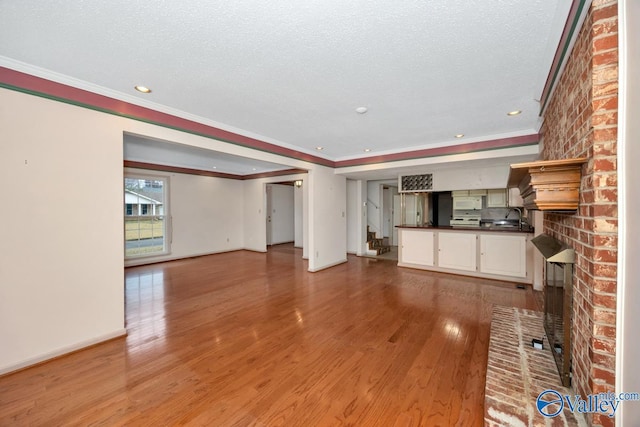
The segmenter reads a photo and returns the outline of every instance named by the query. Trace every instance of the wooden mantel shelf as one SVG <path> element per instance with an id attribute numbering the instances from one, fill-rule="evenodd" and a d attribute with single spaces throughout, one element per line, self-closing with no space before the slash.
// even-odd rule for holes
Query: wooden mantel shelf
<path id="1" fill-rule="evenodd" d="M 510 188 L 515 187 L 519 188 L 526 209 L 549 211 L 575 211 L 578 207 L 582 165 L 587 162 L 587 158 L 527 162 L 511 165 L 507 186 Z"/>

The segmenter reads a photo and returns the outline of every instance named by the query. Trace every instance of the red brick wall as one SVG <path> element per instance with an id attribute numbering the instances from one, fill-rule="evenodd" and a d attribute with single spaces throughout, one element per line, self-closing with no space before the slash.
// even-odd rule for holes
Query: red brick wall
<path id="1" fill-rule="evenodd" d="M 585 157 L 590 159 L 583 169 L 579 210 L 574 214 L 544 213 L 544 232 L 572 246 L 576 251 L 576 263 L 574 267 L 573 347 L 573 389 L 582 395 L 614 390 L 615 376 L 616 273 L 617 267 L 617 182 L 616 161 L 618 68 L 617 0 L 594 0 L 563 73 L 543 115 L 544 120 L 541 132 L 543 139 L 542 158 L 546 160 Z M 614 426 L 613 419 L 597 415 L 588 419 L 592 425 Z"/>

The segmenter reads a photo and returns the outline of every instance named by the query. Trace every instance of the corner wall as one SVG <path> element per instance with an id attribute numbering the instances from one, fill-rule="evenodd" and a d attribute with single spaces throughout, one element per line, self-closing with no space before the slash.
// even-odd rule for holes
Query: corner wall
<path id="1" fill-rule="evenodd" d="M 123 134 L 128 133 L 282 164 L 292 168 L 303 169 L 316 167 L 305 162 L 230 144 L 177 130 L 12 90 L 0 88 L 0 183 L 5 207 L 1 210 L 0 269 L 0 374 L 13 371 L 84 347 L 126 334 L 124 310 L 123 160 Z M 212 180 L 188 177 L 183 180 L 176 177 L 182 187 L 194 185 L 208 194 L 232 194 L 235 216 L 231 234 L 213 235 L 210 228 L 206 237 L 183 241 L 182 251 L 209 251 L 210 240 L 223 244 L 240 242 L 241 248 L 265 251 L 264 179 L 237 182 L 217 192 L 215 188 L 227 179 Z M 336 210 L 345 207 L 345 178 L 334 178 L 332 171 L 317 182 L 318 197 L 303 192 L 303 257 L 308 253 L 307 237 L 312 223 L 307 220 L 308 201 L 340 194 L 325 216 L 318 216 L 312 232 L 325 234 L 319 241 L 322 258 L 314 261 L 316 270 L 335 264 L 334 256 L 346 257 L 346 231 L 335 218 Z M 184 216 L 200 220 L 225 207 L 206 204 L 206 211 Z M 198 195 L 192 193 L 181 200 L 186 204 Z M 291 180 L 308 178 L 306 174 L 290 175 Z M 282 180 L 286 177 L 275 177 L 271 180 Z"/>
<path id="2" fill-rule="evenodd" d="M 124 322 L 123 264 L 122 165 L 123 151 L 121 118 L 0 88 L 0 184 L 2 188 L 0 255 L 0 374 L 39 362 L 46 359 L 126 333 Z"/>
<path id="3" fill-rule="evenodd" d="M 347 231 L 346 204 L 347 186 L 345 177 L 335 174 L 333 169 L 321 166 L 315 166 L 309 173 L 309 266 L 308 270 L 313 272 L 339 264 L 347 261 L 347 246 L 346 241 Z"/>
<path id="4" fill-rule="evenodd" d="M 541 130 L 544 146 L 541 158 L 548 160 L 582 157 L 588 157 L 589 161 L 583 168 L 579 209 L 575 215 L 544 213 L 544 232 L 568 244 L 576 250 L 576 263 L 574 268 L 573 335 L 573 387 L 577 393 L 583 395 L 613 391 L 615 383 L 616 319 L 616 282 L 618 231 L 617 208 L 617 126 L 618 62 L 617 1 L 603 0 L 593 2 L 555 92 L 543 116 L 544 122 Z M 592 425 L 612 426 L 615 420 L 598 414 L 588 419 Z"/>

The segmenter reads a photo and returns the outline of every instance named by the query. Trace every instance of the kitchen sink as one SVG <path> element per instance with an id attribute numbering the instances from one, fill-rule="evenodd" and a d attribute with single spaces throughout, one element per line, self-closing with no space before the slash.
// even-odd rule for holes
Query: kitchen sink
<path id="1" fill-rule="evenodd" d="M 490 224 L 495 227 L 513 227 L 517 228 L 519 225 L 519 221 L 517 220 L 513 221 L 507 220 L 499 220 L 491 222 L 493 223 Z"/>
<path id="2" fill-rule="evenodd" d="M 483 222 L 482 226 L 489 228 L 501 228 L 499 229 L 508 228 L 512 229 L 511 228 L 515 229 L 519 228 L 519 220 L 515 219 L 516 220 L 512 220 L 508 219 L 510 220 L 496 220 Z"/>

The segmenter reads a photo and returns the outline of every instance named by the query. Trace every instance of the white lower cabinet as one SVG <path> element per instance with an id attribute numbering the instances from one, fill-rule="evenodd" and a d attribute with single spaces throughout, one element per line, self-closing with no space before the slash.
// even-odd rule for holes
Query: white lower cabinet
<path id="1" fill-rule="evenodd" d="M 426 231 L 400 230 L 400 246 L 399 263 L 415 264 L 427 266 L 434 266 L 434 232 L 430 231 Z"/>
<path id="2" fill-rule="evenodd" d="M 526 264 L 526 235 L 503 235 L 497 233 L 493 234 L 480 234 L 480 272 L 484 273 L 520 277 L 526 277 L 527 273 Z"/>
<path id="3" fill-rule="evenodd" d="M 526 266 L 532 263 L 532 250 L 529 241 L 531 234 L 515 232 L 454 230 L 448 229 L 424 229 L 407 227 L 399 229 L 398 266 L 493 279 L 514 281 L 521 283 L 532 283 L 531 267 Z"/>
<path id="4" fill-rule="evenodd" d="M 476 271 L 477 267 L 477 233 L 440 232 L 438 236 L 438 267 L 469 271 Z"/>

